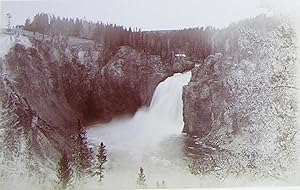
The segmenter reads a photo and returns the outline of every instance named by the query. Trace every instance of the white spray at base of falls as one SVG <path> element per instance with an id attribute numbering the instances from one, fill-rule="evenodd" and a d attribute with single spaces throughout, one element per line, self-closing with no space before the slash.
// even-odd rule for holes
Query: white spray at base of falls
<path id="1" fill-rule="evenodd" d="M 110 149 L 124 149 L 124 147 L 132 151 L 142 151 L 141 149 L 157 144 L 160 141 L 166 136 L 180 134 L 184 125 L 183 120 L 183 111 L 182 92 L 183 86 L 187 84 L 191 77 L 191 72 L 187 72 L 183 74 L 179 73 L 175 74 L 159 84 L 155 91 L 151 102 L 150 107 L 143 107 L 138 110 L 133 117 L 126 117 L 114 119 L 110 122 L 105 124 L 99 124 L 91 127 L 88 131 L 89 140 L 93 143 L 98 144 L 103 141 Z"/>
<path id="2" fill-rule="evenodd" d="M 143 107 L 138 110 L 133 117 L 123 117 L 114 119 L 110 122 L 105 124 L 98 124 L 90 127 L 87 132 L 88 138 L 91 144 L 98 146 L 102 141 L 106 145 L 108 153 L 108 162 L 106 166 L 106 174 L 104 180 L 104 184 L 111 188 L 132 188 L 136 186 L 136 179 L 138 170 L 141 166 L 145 169 L 148 187 L 155 187 L 156 180 L 160 180 L 165 179 L 173 185 L 179 187 L 186 184 L 182 182 L 182 177 L 189 174 L 182 171 L 186 166 L 183 160 L 183 152 L 182 150 L 184 145 L 182 132 L 183 126 L 183 109 L 182 94 L 183 86 L 188 84 L 191 77 L 191 72 L 187 72 L 182 74 L 175 74 L 159 84 L 156 89 L 149 107 Z"/>

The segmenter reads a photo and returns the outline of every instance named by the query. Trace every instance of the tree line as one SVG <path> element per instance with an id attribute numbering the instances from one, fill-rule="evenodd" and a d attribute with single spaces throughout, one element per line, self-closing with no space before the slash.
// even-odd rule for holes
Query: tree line
<path id="1" fill-rule="evenodd" d="M 85 131 L 80 123 L 80 120 L 78 120 L 79 128 L 79 132 L 72 136 L 73 140 L 73 144 L 74 148 L 71 155 L 64 151 L 63 152 L 60 159 L 58 163 L 57 174 L 56 188 L 61 189 L 66 189 L 74 185 L 74 181 L 77 182 L 86 177 L 92 177 L 97 176 L 99 179 L 99 183 L 102 183 L 104 176 L 105 164 L 108 160 L 106 147 L 102 141 L 98 148 L 98 153 L 97 151 L 95 162 L 93 162 L 92 150 L 88 146 L 86 135 L 86 131 Z M 140 167 L 136 183 L 138 188 L 147 188 L 146 177 L 144 173 L 144 168 Z M 166 188 L 164 179 L 161 185 L 157 181 L 157 188 Z"/>
<path id="2" fill-rule="evenodd" d="M 79 181 L 84 178 L 88 176 L 92 177 L 97 175 L 99 178 L 99 182 L 102 182 L 104 175 L 104 169 L 105 169 L 104 165 L 107 161 L 107 152 L 106 147 L 103 142 L 100 143 L 96 157 L 95 161 L 94 163 L 93 152 L 91 148 L 89 148 L 85 129 L 78 118 L 78 126 L 77 130 L 72 137 L 72 149 L 71 154 L 68 154 L 67 151 L 62 151 L 62 155 L 60 160 L 58 163 L 57 177 L 58 179 L 57 184 L 59 189 L 65 189 L 71 185 L 75 178 L 75 181 Z"/>
<path id="3" fill-rule="evenodd" d="M 34 131 L 36 127 L 32 121 L 36 117 L 34 111 L 31 109 L 26 100 L 20 97 L 13 91 L 5 98 L 9 99 L 2 104 L 1 114 L 7 115 L 13 113 L 16 109 L 20 112 L 22 116 L 19 116 L 15 114 L 11 117 L 4 118 L 0 117 L 0 141 L 2 145 L 0 148 L 0 165 L 2 169 L 0 171 L 0 181 L 8 180 L 11 178 L 22 177 L 34 181 L 33 183 L 41 185 L 47 181 L 47 173 L 44 173 L 39 158 L 33 148 L 34 145 L 29 141 L 33 138 Z M 103 142 L 100 143 L 96 155 L 89 146 L 84 126 L 78 118 L 77 124 L 77 128 L 70 137 L 71 143 L 71 150 L 61 150 L 61 155 L 59 161 L 58 159 L 56 174 L 55 189 L 66 189 L 74 187 L 74 185 L 82 180 L 91 177 L 97 177 L 100 184 L 103 182 L 105 169 L 105 164 L 108 162 L 107 151 L 106 147 Z M 146 177 L 143 172 L 143 168 L 140 168 L 137 180 L 137 186 L 141 188 L 146 188 Z M 30 113 L 27 113 L 22 109 L 21 104 L 26 104 Z M 29 130 L 22 126 L 29 121 L 32 126 Z M 13 87 L 8 81 L 4 88 L 12 89 Z M 25 114 L 33 114 L 28 120 L 26 119 L 30 117 L 24 117 Z"/>
<path id="4" fill-rule="evenodd" d="M 107 58 L 116 51 L 121 46 L 127 45 L 144 52 L 153 55 L 160 55 L 164 62 L 171 61 L 175 54 L 180 53 L 184 53 L 189 57 L 196 60 L 202 60 L 212 53 L 212 34 L 214 33 L 215 29 L 211 27 L 192 28 L 180 30 L 160 31 L 142 31 L 141 29 L 121 26 L 120 25 L 98 22 L 92 22 L 85 19 L 62 18 L 58 16 L 51 15 L 43 13 L 37 13 L 31 22 L 29 18 L 25 21 L 24 29 L 29 31 L 36 32 L 51 36 L 63 35 L 64 36 L 72 36 L 92 40 L 103 45 L 104 49 L 104 54 Z"/>

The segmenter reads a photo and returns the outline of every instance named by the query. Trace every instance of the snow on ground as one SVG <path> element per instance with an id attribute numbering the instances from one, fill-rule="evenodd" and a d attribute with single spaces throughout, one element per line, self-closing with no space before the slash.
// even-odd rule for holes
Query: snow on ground
<path id="1" fill-rule="evenodd" d="M 274 12 L 285 15 L 289 16 L 293 22 L 296 31 L 297 45 L 297 55 L 296 70 L 297 68 L 296 77 L 296 85 L 297 89 L 300 89 L 300 37 L 300 14 L 299 10 L 300 6 L 300 1 L 296 1 L 290 0 L 286 1 L 274 0 L 265 0 L 265 1 L 270 3 L 269 8 Z M 297 111 L 298 109 L 297 118 L 297 128 L 298 132 L 295 137 L 296 141 L 297 147 L 296 147 L 298 155 L 298 161 L 297 170 L 300 171 L 300 114 L 299 110 L 300 106 L 300 90 L 298 90 L 297 98 Z M 300 172 L 293 176 L 295 177 L 291 180 L 294 180 L 299 181 L 300 177 Z"/>
<path id="2" fill-rule="evenodd" d="M 24 36 L 19 36 L 4 34 L 0 34 L 0 58 L 2 58 L 8 53 L 10 48 L 14 45 L 18 43 L 23 45 L 27 48 L 32 46 L 32 45 L 28 38 Z"/>
<path id="3" fill-rule="evenodd" d="M 296 84 L 297 88 L 300 89 L 300 51 L 300 15 L 299 11 L 298 11 L 294 18 L 295 18 L 294 21 L 296 30 L 297 42 L 297 63 L 296 61 L 297 68 L 297 72 Z M 298 157 L 298 163 L 297 168 L 298 172 L 295 176 L 295 180 L 299 180 L 300 178 L 300 173 L 299 175 L 300 167 L 300 132 L 299 134 L 300 128 L 300 114 L 299 110 L 300 106 L 300 90 L 299 90 L 298 91 L 298 95 L 295 97 L 299 98 L 297 100 L 298 109 L 297 118 L 297 127 L 298 133 L 296 136 L 297 149 Z"/>

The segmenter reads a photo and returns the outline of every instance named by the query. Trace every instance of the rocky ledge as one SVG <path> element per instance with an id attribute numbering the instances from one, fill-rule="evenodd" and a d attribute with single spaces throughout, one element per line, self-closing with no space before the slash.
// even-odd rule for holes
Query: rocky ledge
<path id="1" fill-rule="evenodd" d="M 53 157 L 55 151 L 61 152 L 70 148 L 70 138 L 73 132 L 77 129 L 78 119 L 85 123 L 93 121 L 106 122 L 121 114 L 133 114 L 140 106 L 149 105 L 156 86 L 162 81 L 175 72 L 182 72 L 193 68 L 195 64 L 185 59 L 174 59 L 174 63 L 168 64 L 164 63 L 159 56 L 146 54 L 124 45 L 112 53 L 108 60 L 104 62 L 102 58 L 103 49 L 88 44 L 84 46 L 69 46 L 65 43 L 60 43 L 48 40 L 40 41 L 32 39 L 34 46 L 27 48 L 17 43 L 1 61 L 1 95 L 4 106 L 9 114 L 8 118 L 12 118 L 19 122 L 14 127 L 19 128 L 31 134 L 30 143 L 40 157 Z M 44 151 L 47 146 L 48 151 Z"/>

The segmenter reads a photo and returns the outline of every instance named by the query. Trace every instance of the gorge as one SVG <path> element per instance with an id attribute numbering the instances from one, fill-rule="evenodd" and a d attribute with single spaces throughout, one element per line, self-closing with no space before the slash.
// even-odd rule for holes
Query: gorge
<path id="1" fill-rule="evenodd" d="M 236 179 L 241 183 L 250 184 L 264 184 L 264 180 L 283 178 L 288 180 L 296 170 L 297 157 L 295 137 L 298 133 L 295 125 L 296 117 L 295 82 L 296 40 L 293 26 L 287 18 L 279 18 L 262 15 L 233 24 L 223 29 L 205 28 L 194 28 L 177 31 L 143 31 L 128 29 L 119 26 L 81 21 L 83 27 L 78 30 L 77 26 L 80 21 L 50 17 L 45 14 L 38 14 L 33 22 L 21 29 L 14 29 L 15 34 L 1 34 L 1 70 L 0 93 L 2 102 L 1 111 L 1 158 L 9 162 L 1 171 L 5 177 L 15 180 L 28 174 L 39 177 L 39 180 L 29 178 L 41 188 L 49 189 L 56 177 L 57 164 L 64 154 L 69 155 L 71 162 L 75 155 L 82 154 L 74 151 L 74 136 L 78 135 L 87 141 L 84 148 L 91 151 L 94 158 L 101 141 L 107 146 L 108 160 L 105 166 L 105 175 L 102 188 L 135 188 L 136 184 L 135 180 L 139 167 L 143 167 L 147 178 L 148 187 L 153 188 L 163 180 L 170 187 L 188 187 L 211 186 L 212 180 L 215 185 L 230 184 Z M 73 182 L 79 187 L 90 189 L 97 187 L 98 181 L 88 173 L 87 177 Z M 46 17 L 51 20 L 43 26 L 39 26 Z M 61 23 L 68 24 L 70 31 L 63 27 Z M 13 167 L 15 161 L 22 166 Z M 92 160 L 90 170 L 95 169 Z M 244 181 L 243 176 L 252 176 Z M 285 183 L 275 180 L 275 184 Z M 25 173 L 19 174 L 19 170 Z"/>

